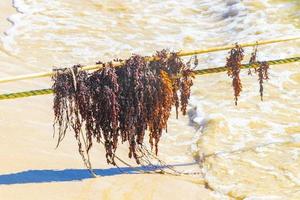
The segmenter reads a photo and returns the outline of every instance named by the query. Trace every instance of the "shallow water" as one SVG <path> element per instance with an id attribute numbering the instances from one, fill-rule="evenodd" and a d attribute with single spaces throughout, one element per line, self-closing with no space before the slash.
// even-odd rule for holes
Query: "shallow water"
<path id="1" fill-rule="evenodd" d="M 68 66 L 79 63 L 89 64 L 99 60 L 105 61 L 115 58 L 125 58 L 134 53 L 149 55 L 165 47 L 175 51 L 196 49 L 240 42 L 247 42 L 300 35 L 300 2 L 296 0 L 287 1 L 271 0 L 245 1 L 235 0 L 202 0 L 178 1 L 168 0 L 164 1 L 138 0 L 131 1 L 70 0 L 51 1 L 43 0 L 14 0 L 14 7 L 20 12 L 9 17 L 13 25 L 1 36 L 1 77 L 37 72 L 50 69 L 54 66 Z M 243 89 L 238 106 L 234 106 L 230 80 L 225 73 L 196 77 L 190 104 L 194 109 L 190 113 L 194 121 L 203 125 L 202 129 L 197 131 L 199 127 L 190 123 L 188 117 L 180 116 L 179 120 L 171 117 L 168 133 L 164 135 L 160 147 L 160 156 L 168 163 L 191 163 L 200 155 L 208 155 L 203 170 L 211 187 L 218 191 L 216 197 L 221 199 L 230 196 L 252 199 L 300 199 L 300 98 L 300 64 L 290 64 L 286 65 L 271 66 L 270 79 L 265 85 L 264 102 L 260 101 L 256 76 L 248 77 L 246 71 L 242 71 Z M 20 132 L 34 136 L 43 133 L 46 141 L 52 133 L 52 126 L 51 96 L 1 102 L 1 116 L 0 120 L 1 132 Z M 299 56 L 300 41 L 259 47 L 259 59 L 264 60 Z M 1 91 L 5 92 L 50 87 L 51 81 L 43 79 L 1 85 Z M 227 52 L 219 52 L 200 56 L 200 68 L 224 65 Z M 7 148 L 14 143 L 14 139 L 7 136 L 0 136 L 7 142 Z M 47 148 L 54 148 L 45 141 L 45 149 L 35 151 L 47 155 Z M 24 148 L 33 138 L 24 136 L 18 139 L 24 140 Z M 187 171 L 200 171 L 199 165 L 188 166 Z M 245 53 L 250 53 L 252 48 L 248 48 Z M 26 163 L 19 168 L 26 168 Z M 10 169 L 8 164 L 3 167 Z"/>

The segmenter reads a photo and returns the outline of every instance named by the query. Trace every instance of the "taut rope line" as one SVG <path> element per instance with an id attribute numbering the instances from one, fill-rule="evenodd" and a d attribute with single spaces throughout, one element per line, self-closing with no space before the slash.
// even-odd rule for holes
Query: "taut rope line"
<path id="1" fill-rule="evenodd" d="M 35 73 L 33 74 L 16 76 L 12 77 L 4 78 L 0 79 L 0 83 L 13 82 L 13 81 L 24 80 L 32 79 L 37 78 L 49 77 L 53 75 L 54 74 L 53 70 L 48 72 Z M 212 52 L 227 50 L 231 49 L 235 47 L 235 45 L 225 45 L 227 46 L 214 47 L 206 49 L 195 50 L 191 51 L 181 51 L 176 54 L 181 57 L 188 56 L 199 54 L 203 54 L 207 53 Z M 290 37 L 292 38 L 278 39 L 261 41 L 257 41 L 257 42 L 238 44 L 242 47 L 247 47 L 259 45 L 263 45 L 289 41 L 298 40 L 300 39 L 300 37 Z M 104 66 L 102 65 L 104 64 L 97 64 L 99 65 L 95 65 L 85 66 L 80 69 L 84 70 L 94 70 L 99 69 Z M 113 67 L 117 67 L 123 64 L 120 62 L 113 62 Z M 158 58 L 152 57 L 147 57 L 148 61 L 154 60 Z"/>
<path id="2" fill-rule="evenodd" d="M 13 93 L 3 94 L 0 95 L 0 100 L 11 99 L 21 98 L 26 97 L 42 95 L 51 94 L 55 92 L 51 89 L 41 89 L 39 90 L 35 90 L 20 92 Z M 198 70 L 194 70 L 193 73 L 195 75 L 202 75 L 206 74 L 217 73 L 227 71 L 227 68 L 225 67 L 218 67 L 214 68 L 204 69 Z M 270 65 L 275 65 L 291 63 L 296 62 L 300 62 L 300 57 L 293 57 L 292 58 L 288 58 L 282 59 L 265 61 Z M 259 65 L 257 64 L 259 63 L 254 63 L 250 64 L 243 64 L 240 69 L 244 69 L 253 68 Z"/>

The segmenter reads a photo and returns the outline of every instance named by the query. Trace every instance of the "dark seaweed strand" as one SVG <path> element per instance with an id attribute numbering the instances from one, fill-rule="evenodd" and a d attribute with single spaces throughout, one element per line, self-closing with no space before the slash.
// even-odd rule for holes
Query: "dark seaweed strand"
<path id="1" fill-rule="evenodd" d="M 240 45 L 236 44 L 235 48 L 231 49 L 229 53 L 229 57 L 227 57 L 226 68 L 227 66 L 227 73 L 230 78 L 232 78 L 232 84 L 234 91 L 234 97 L 235 105 L 237 105 L 238 97 L 239 97 L 242 90 L 242 85 L 240 77 L 240 71 L 241 63 L 244 57 L 244 51 Z"/>
<path id="2" fill-rule="evenodd" d="M 269 65 L 268 63 L 264 61 L 265 62 L 259 62 L 259 66 L 260 67 L 256 68 L 256 73 L 258 74 L 258 78 L 260 89 L 259 89 L 261 100 L 262 102 L 263 100 L 263 96 L 264 88 L 263 86 L 264 80 L 268 80 L 269 78 L 268 69 L 269 71 Z"/>
<path id="3" fill-rule="evenodd" d="M 253 51 L 250 58 L 249 64 L 257 63 L 258 65 L 259 66 L 254 68 L 254 72 L 258 75 L 259 89 L 261 100 L 262 102 L 263 100 L 263 93 L 264 89 L 263 86 L 264 80 L 268 80 L 269 79 L 268 72 L 269 68 L 269 64 L 266 62 L 265 61 L 261 62 L 257 60 L 257 51 L 258 45 L 256 45 L 253 49 Z M 251 70 L 250 72 L 250 68 L 248 74 L 251 75 L 252 75 Z"/>

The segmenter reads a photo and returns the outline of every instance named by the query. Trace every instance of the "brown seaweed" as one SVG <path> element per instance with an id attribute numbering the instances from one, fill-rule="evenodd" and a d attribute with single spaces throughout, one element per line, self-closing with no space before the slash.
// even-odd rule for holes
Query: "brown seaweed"
<path id="1" fill-rule="evenodd" d="M 149 144 L 154 148 L 156 155 L 158 152 L 158 144 L 162 135 L 163 131 L 167 129 L 167 123 L 171 112 L 172 106 L 175 106 L 177 114 L 179 106 L 183 114 L 186 114 L 186 109 L 190 95 L 190 89 L 192 85 L 192 73 L 190 67 L 183 62 L 176 54 L 164 50 L 159 52 L 155 55 L 157 59 L 149 61 L 144 57 L 138 55 L 134 55 L 128 59 L 122 62 L 122 66 L 115 69 L 111 63 L 105 64 L 98 62 L 98 64 L 103 64 L 103 68 L 91 73 L 81 70 L 79 65 L 69 69 L 57 70 L 53 78 L 54 83 L 52 88 L 55 92 L 54 103 L 54 126 L 58 131 L 58 146 L 65 136 L 68 128 L 72 129 L 78 144 L 78 149 L 87 167 L 92 169 L 89 157 L 89 153 L 94 141 L 103 144 L 106 152 L 107 163 L 116 165 L 115 158 L 115 153 L 120 142 L 124 143 L 128 142 L 129 151 L 128 156 L 135 159 L 138 164 L 139 162 L 138 147 L 144 145 L 145 133 L 149 132 Z"/>
<path id="2" fill-rule="evenodd" d="M 229 53 L 229 57 L 227 57 L 227 61 L 226 65 L 227 69 L 227 73 L 230 78 L 232 78 L 232 84 L 234 91 L 234 97 L 235 105 L 237 105 L 238 97 L 239 97 L 242 90 L 242 85 L 241 81 L 240 76 L 241 61 L 243 60 L 244 56 L 244 51 L 240 45 L 236 44 L 235 48 L 231 49 Z"/>
<path id="3" fill-rule="evenodd" d="M 262 102 L 263 100 L 263 96 L 264 88 L 263 86 L 264 80 L 268 80 L 269 78 L 268 69 L 269 71 L 269 65 L 268 63 L 264 61 L 265 62 L 259 62 L 259 68 L 258 66 L 255 70 L 258 75 L 258 79 L 260 88 L 259 90 L 261 99 Z"/>
<path id="4" fill-rule="evenodd" d="M 269 64 L 266 62 L 265 61 L 261 62 L 257 60 L 257 45 L 253 48 L 253 52 L 251 54 L 250 61 L 249 59 L 249 64 L 256 64 L 256 66 L 254 68 L 254 72 L 258 75 L 259 89 L 261 100 L 262 102 L 263 100 L 263 93 L 264 89 L 263 86 L 264 80 L 268 80 L 269 79 L 268 72 L 269 68 Z M 252 73 L 250 69 L 249 68 L 248 75 L 252 75 Z"/>

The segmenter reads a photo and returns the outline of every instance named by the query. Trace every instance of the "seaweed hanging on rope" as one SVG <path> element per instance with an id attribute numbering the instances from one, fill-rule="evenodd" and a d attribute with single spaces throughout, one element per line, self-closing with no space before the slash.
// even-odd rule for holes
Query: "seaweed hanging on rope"
<path id="1" fill-rule="evenodd" d="M 56 70 L 55 73 L 52 78 L 53 82 L 54 82 L 52 88 L 55 92 L 53 108 L 54 112 L 54 135 L 56 132 L 55 126 L 59 127 L 58 128 L 58 141 L 57 146 L 58 146 L 65 136 L 67 130 L 70 125 L 70 121 L 71 105 L 74 99 L 75 91 L 73 81 L 72 74 L 66 72 L 70 72 L 69 69 L 63 69 L 59 70 Z"/>
<path id="2" fill-rule="evenodd" d="M 174 97 L 173 93 L 172 82 L 168 73 L 162 70 L 160 70 L 160 72 L 157 77 L 159 78 L 156 84 L 159 89 L 157 91 L 153 91 L 156 93 L 156 97 L 153 100 L 153 108 L 151 118 L 150 118 L 148 123 L 149 127 L 149 142 L 152 148 L 154 147 L 155 153 L 156 155 L 158 152 L 158 144 L 160 140 L 161 134 L 162 136 L 162 131 L 167 129 L 167 122 L 170 115 L 172 106 L 174 102 L 173 96 Z"/>
<path id="3" fill-rule="evenodd" d="M 257 64 L 256 68 L 255 66 L 254 68 L 254 72 L 258 75 L 258 79 L 260 88 L 259 90 L 261 99 L 262 102 L 263 100 L 263 93 L 264 89 L 263 86 L 264 80 L 268 80 L 269 78 L 268 74 L 269 66 L 268 62 L 263 61 L 263 62 L 258 61 L 257 58 L 257 45 L 253 48 L 253 52 L 251 54 L 250 61 L 249 59 L 249 64 Z M 248 75 L 252 75 L 252 73 L 250 69 L 249 68 Z"/>
<path id="4" fill-rule="evenodd" d="M 238 97 L 239 97 L 242 90 L 242 85 L 241 81 L 240 76 L 241 63 L 244 57 L 244 51 L 240 45 L 236 44 L 235 48 L 231 49 L 229 53 L 229 57 L 227 57 L 226 68 L 227 66 L 227 73 L 230 78 L 232 78 L 232 84 L 234 91 L 234 95 L 235 105 L 237 105 Z"/>
<path id="5" fill-rule="evenodd" d="M 181 110 L 185 115 L 193 79 L 191 69 L 175 54 L 164 50 L 156 54 L 157 60 L 147 61 L 145 57 L 134 55 L 128 59 L 122 62 L 122 66 L 113 69 L 112 63 L 104 64 L 103 68 L 91 73 L 80 70 L 80 66 L 76 66 L 70 69 L 62 70 L 58 70 L 53 77 L 54 82 L 53 89 L 55 91 L 54 106 L 55 119 L 54 125 L 59 131 L 58 146 L 65 136 L 67 128 L 71 127 L 75 134 L 79 150 L 85 164 L 92 171 L 89 155 L 94 140 L 98 143 L 103 144 L 106 152 L 107 163 L 116 165 L 115 158 L 115 154 L 120 141 L 123 143 L 128 141 L 129 151 L 128 156 L 135 159 L 138 164 L 140 163 L 140 158 L 143 154 L 138 155 L 138 149 L 143 146 L 145 136 L 147 129 L 149 132 L 149 143 L 157 155 L 158 151 L 158 144 L 163 131 L 167 129 L 167 122 L 171 113 L 172 106 L 176 106 L 177 113 L 180 104 Z M 180 100 L 178 97 L 179 92 L 180 93 Z"/>
<path id="6" fill-rule="evenodd" d="M 258 44 L 256 44 L 253 48 L 253 50 L 251 54 L 251 56 L 249 62 L 250 65 L 256 63 L 257 61 L 257 56 Z M 252 75 L 252 72 L 250 68 L 249 67 L 248 74 L 248 75 Z"/>
<path id="7" fill-rule="evenodd" d="M 259 65 L 255 70 L 258 75 L 258 79 L 260 87 L 259 91 L 260 93 L 261 101 L 263 101 L 263 94 L 264 88 L 263 86 L 264 80 L 268 80 L 269 78 L 268 69 L 269 71 L 269 64 L 266 62 L 259 62 Z"/>
<path id="8" fill-rule="evenodd" d="M 90 107 L 91 113 L 91 117 L 88 121 L 86 128 L 86 132 L 94 137 L 99 144 L 102 138 L 103 141 L 106 154 L 107 163 L 115 165 L 114 157 L 116 149 L 117 149 L 119 132 L 118 127 L 119 123 L 118 120 L 120 109 L 118 101 L 120 89 L 117 80 L 117 75 L 114 68 L 113 68 L 110 63 L 102 69 L 98 70 L 91 74 L 88 80 L 90 91 L 90 95 L 91 103 Z"/>
<path id="9" fill-rule="evenodd" d="M 138 156 L 136 153 L 136 146 L 139 141 L 143 139 L 147 126 L 147 119 L 145 116 L 144 89 L 143 79 L 147 78 L 144 72 L 146 66 L 146 62 L 144 58 L 137 55 L 135 55 L 130 58 L 126 60 L 123 66 L 118 68 L 116 71 L 118 78 L 118 82 L 121 89 L 121 92 L 118 100 L 120 105 L 119 124 L 119 129 L 121 137 L 123 142 L 127 141 L 129 145 L 129 153 L 128 155 L 131 159 L 133 156 L 138 164 L 139 162 Z"/>
<path id="10" fill-rule="evenodd" d="M 88 86 L 86 84 L 86 80 L 88 76 L 85 71 L 79 71 L 80 65 L 76 65 L 71 68 L 67 69 L 57 70 L 53 78 L 54 83 L 52 89 L 56 91 L 54 99 L 54 128 L 58 125 L 58 140 L 57 147 L 64 138 L 68 127 L 72 128 L 75 134 L 76 139 L 78 144 L 78 150 L 86 166 L 95 177 L 90 160 L 89 154 L 89 150 L 92 145 L 92 139 L 88 132 L 82 132 L 82 128 L 88 117 L 89 105 L 89 94 L 90 94 Z"/>
<path id="11" fill-rule="evenodd" d="M 198 67 L 199 62 L 196 54 L 195 56 L 191 57 L 191 58 L 186 64 L 183 68 L 181 74 L 181 82 L 180 86 L 181 98 L 180 96 L 181 102 L 181 110 L 184 116 L 185 114 L 186 116 L 188 102 L 190 97 L 191 92 L 191 88 L 193 85 L 193 80 L 195 77 L 194 73 L 193 75 L 193 70 Z M 193 65 L 194 65 L 193 68 L 191 68 L 192 60 L 194 60 Z"/>
<path id="12" fill-rule="evenodd" d="M 185 64 L 181 58 L 174 52 L 170 52 L 166 50 L 162 50 L 157 52 L 155 56 L 156 60 L 150 62 L 149 67 L 155 71 L 162 70 L 168 73 L 168 74 L 172 79 L 173 101 L 176 111 L 176 118 L 178 118 L 179 106 L 184 116 L 186 113 L 187 103 L 187 99 L 189 99 L 190 93 L 190 89 L 193 84 L 192 79 L 193 77 L 190 63 Z M 197 57 L 194 57 L 194 63 L 195 67 L 198 65 L 198 61 Z M 178 96 L 178 92 L 181 92 L 180 97 Z"/>

